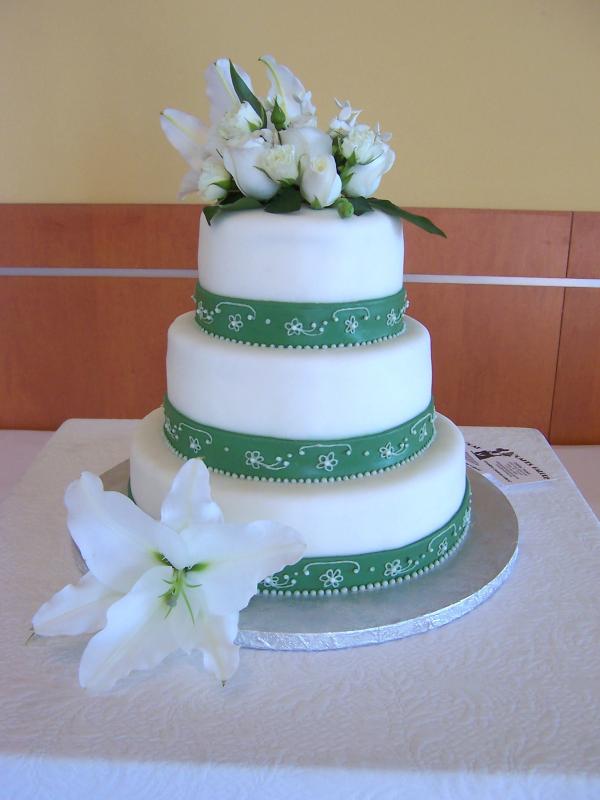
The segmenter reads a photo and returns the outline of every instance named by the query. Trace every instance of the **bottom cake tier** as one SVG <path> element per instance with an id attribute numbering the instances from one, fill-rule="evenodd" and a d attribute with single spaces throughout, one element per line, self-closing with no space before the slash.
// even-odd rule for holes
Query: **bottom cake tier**
<path id="1" fill-rule="evenodd" d="M 461 432 L 450 420 L 438 414 L 436 418 L 436 435 L 430 446 L 416 459 L 381 474 L 334 483 L 296 484 L 248 480 L 216 474 L 211 475 L 211 491 L 229 523 L 261 519 L 273 519 L 293 527 L 301 532 L 307 544 L 305 557 L 297 564 L 264 581 L 259 588 L 265 593 L 319 595 L 379 587 L 399 582 L 436 566 L 458 546 L 469 526 L 470 494 L 466 477 L 464 442 Z M 158 408 L 141 421 L 135 432 L 130 459 L 131 494 L 136 503 L 153 517 L 159 518 L 161 503 L 183 461 L 169 449 L 163 433 L 163 410 Z"/>

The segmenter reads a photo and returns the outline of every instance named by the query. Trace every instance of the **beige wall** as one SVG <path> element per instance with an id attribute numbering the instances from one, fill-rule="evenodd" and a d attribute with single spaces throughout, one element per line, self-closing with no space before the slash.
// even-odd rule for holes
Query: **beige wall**
<path id="1" fill-rule="evenodd" d="M 0 0 L 0 81 L 2 104 L 0 131 L 0 202 L 173 202 L 185 165 L 163 140 L 158 123 L 159 110 L 168 104 L 207 117 L 202 73 L 209 60 L 227 54 L 253 73 L 258 90 L 266 85 L 257 57 L 268 51 L 293 68 L 313 92 L 324 125 L 331 118 L 334 94 L 364 109 L 364 119 L 393 132 L 398 161 L 379 193 L 405 205 L 539 209 L 600 210 L 600 2 L 594 0 L 305 0 L 298 2 L 263 0 Z"/>

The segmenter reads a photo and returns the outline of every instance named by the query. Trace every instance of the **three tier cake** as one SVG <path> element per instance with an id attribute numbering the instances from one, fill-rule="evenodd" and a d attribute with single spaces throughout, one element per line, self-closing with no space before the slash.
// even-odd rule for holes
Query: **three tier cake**
<path id="1" fill-rule="evenodd" d="M 131 454 L 131 493 L 139 507 L 156 517 L 183 458 L 201 457 L 212 472 L 212 493 L 228 520 L 273 519 L 296 528 L 308 543 L 304 560 L 261 582 L 262 593 L 320 596 L 387 586 L 430 570 L 455 549 L 466 531 L 469 515 L 463 436 L 450 420 L 435 413 L 431 393 L 430 337 L 426 327 L 404 314 L 407 303 L 403 283 L 403 230 L 401 221 L 378 211 L 342 220 L 334 209 L 304 209 L 281 216 L 254 209 L 224 216 L 209 225 L 203 216 L 200 233 L 197 310 L 176 318 L 168 332 L 167 391 L 164 407 L 149 414 L 137 429 Z"/>

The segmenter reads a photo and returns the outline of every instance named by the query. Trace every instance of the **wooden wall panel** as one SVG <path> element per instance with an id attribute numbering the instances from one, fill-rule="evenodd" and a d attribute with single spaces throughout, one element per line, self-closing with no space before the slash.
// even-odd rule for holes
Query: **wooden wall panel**
<path id="1" fill-rule="evenodd" d="M 594 212 L 574 212 L 572 234 L 568 268 L 568 276 L 574 278 L 600 278 L 600 213 Z"/>
<path id="2" fill-rule="evenodd" d="M 600 444 L 600 288 L 566 289 L 561 338 L 557 369 L 551 432 L 552 442 L 559 444 Z M 600 278 L 600 213 L 578 213 L 574 215 L 568 273 L 570 278 Z"/>
<path id="3" fill-rule="evenodd" d="M 535 426 L 559 443 L 600 443 L 600 289 L 410 283 L 411 314 L 429 326 L 433 338 L 434 386 L 438 407 L 461 423 Z M 160 403 L 165 381 L 164 358 L 167 326 L 178 313 L 190 309 L 193 280 L 77 277 L 0 277 L 0 379 L 0 427 L 54 428 L 67 417 L 138 417 Z M 0 267 L 195 268 L 200 207 L 191 205 L 0 205 Z M 406 227 L 407 250 L 406 273 L 462 275 L 564 277 L 600 278 L 600 213 L 489 211 L 446 209 L 420 209 L 448 232 L 448 240 L 428 236 L 410 225 Z"/>
<path id="4" fill-rule="evenodd" d="M 0 354 L 3 385 L 0 402 L 0 427 L 14 428 L 53 429 L 70 417 L 138 418 L 160 404 L 165 390 L 165 361 L 167 328 L 176 315 L 192 308 L 193 280 L 171 279 L 87 278 L 6 278 L 2 279 L 3 312 L 0 316 Z"/>
<path id="5" fill-rule="evenodd" d="M 0 266 L 17 267 L 39 266 L 43 267 L 166 268 L 194 268 L 197 264 L 197 248 L 200 207 L 196 205 L 72 205 L 68 204 L 48 205 L 40 204 L 14 205 L 0 205 Z"/>
<path id="6" fill-rule="evenodd" d="M 564 277 L 566 273 L 571 221 L 571 212 L 538 212 L 448 209 L 414 209 L 430 217 L 447 235 L 447 240 L 427 234 L 412 225 L 405 225 L 406 247 L 405 272 L 415 274 L 438 274 Z"/>
<path id="7" fill-rule="evenodd" d="M 437 409 L 460 424 L 534 427 L 549 435 L 554 379 L 564 290 L 560 288 L 434 284 L 415 284 L 410 287 L 411 308 L 409 313 L 429 327 L 432 340 L 434 395 Z"/>

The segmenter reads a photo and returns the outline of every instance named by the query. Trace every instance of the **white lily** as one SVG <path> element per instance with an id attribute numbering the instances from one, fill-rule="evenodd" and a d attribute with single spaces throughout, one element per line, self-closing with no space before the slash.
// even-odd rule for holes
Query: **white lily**
<path id="1" fill-rule="evenodd" d="M 161 112 L 160 122 L 163 132 L 170 143 L 182 156 L 192 169 L 183 176 L 177 198 L 182 199 L 188 195 L 199 191 L 198 186 L 200 177 L 205 166 L 206 161 L 214 156 L 215 152 L 214 143 L 214 137 L 201 120 L 188 113 L 169 108 Z"/>
<path id="2" fill-rule="evenodd" d="M 79 667 L 80 685 L 97 690 L 108 689 L 133 670 L 153 668 L 174 650 L 203 651 L 205 667 L 225 683 L 238 667 L 239 653 L 234 641 L 237 634 L 238 612 L 247 605 L 261 580 L 300 558 L 305 546 L 295 530 L 272 521 L 259 521 L 244 525 L 224 523 L 220 508 L 211 499 L 207 468 L 200 459 L 191 459 L 181 467 L 161 508 L 161 521 L 154 520 L 122 494 L 104 491 L 100 479 L 88 472 L 68 487 L 65 496 L 69 530 L 90 570 L 77 584 L 65 587 L 40 608 L 33 618 L 34 631 L 40 635 L 68 635 L 100 631 L 88 642 Z"/>
<path id="3" fill-rule="evenodd" d="M 303 126 L 316 125 L 316 119 L 313 124 L 308 119 L 314 119 L 316 109 L 312 102 L 312 95 L 305 88 L 301 82 L 287 66 L 280 64 L 270 55 L 265 55 L 258 59 L 267 67 L 271 84 L 266 100 L 268 106 L 272 109 L 276 101 L 286 116 L 286 125 L 291 124 L 299 118 L 303 118 Z"/>
<path id="4" fill-rule="evenodd" d="M 199 170 L 203 161 L 209 154 L 209 147 L 208 142 L 209 132 L 206 126 L 197 118 L 187 113 L 175 109 L 167 108 L 161 112 L 160 122 L 163 132 L 170 143 L 194 170 Z"/>
<path id="5" fill-rule="evenodd" d="M 235 91 L 231 78 L 229 58 L 220 58 L 209 66 L 205 72 L 206 88 L 206 93 L 210 103 L 210 118 L 212 126 L 216 127 L 227 112 L 237 109 L 240 105 L 240 101 Z M 252 83 L 248 74 L 236 64 L 233 65 L 250 90 L 252 90 Z"/>

